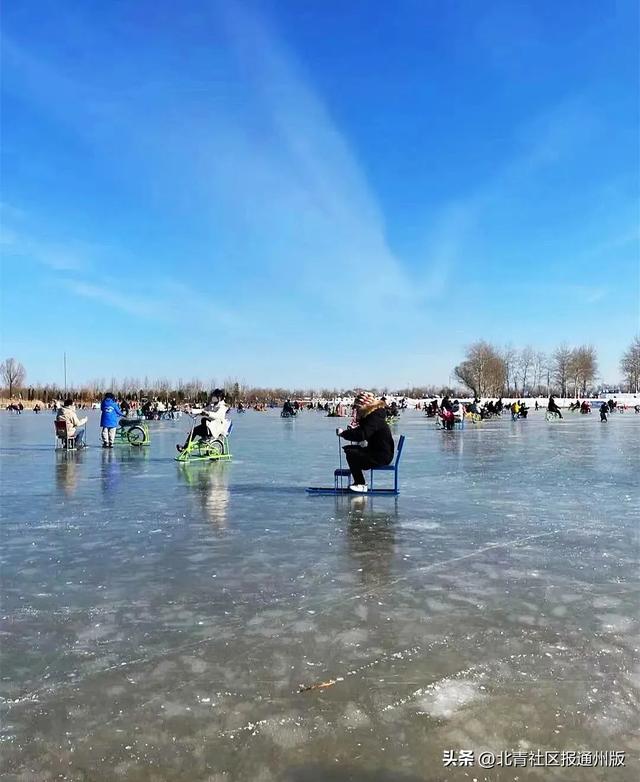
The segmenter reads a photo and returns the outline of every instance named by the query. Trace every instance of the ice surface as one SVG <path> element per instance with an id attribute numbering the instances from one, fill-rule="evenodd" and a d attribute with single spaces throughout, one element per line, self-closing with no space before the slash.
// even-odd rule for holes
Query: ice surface
<path id="1" fill-rule="evenodd" d="M 151 448 L 54 452 L 52 416 L 0 414 L 2 634 L 0 771 L 8 780 L 257 780 L 395 782 L 484 778 L 488 772 L 442 768 L 442 751 L 536 749 L 627 750 L 627 768 L 582 770 L 588 780 L 638 779 L 640 672 L 638 477 L 640 464 L 640 415 L 613 415 L 607 425 L 582 415 L 551 424 L 533 413 L 528 421 L 499 420 L 453 432 L 438 431 L 417 413 L 406 413 L 395 429 L 408 435 L 401 467 L 401 497 L 308 497 L 304 486 L 330 484 L 338 459 L 334 420 L 306 411 L 295 420 L 249 412 L 235 419 L 232 464 L 179 465 L 173 459 L 185 422 L 151 422 Z M 97 414 L 90 413 L 89 442 L 98 445 Z M 540 773 L 524 769 L 518 779 L 540 779 Z"/>

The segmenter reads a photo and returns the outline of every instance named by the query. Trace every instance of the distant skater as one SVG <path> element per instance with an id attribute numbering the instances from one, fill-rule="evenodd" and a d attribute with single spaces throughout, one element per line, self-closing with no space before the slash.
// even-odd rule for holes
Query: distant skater
<path id="1" fill-rule="evenodd" d="M 608 408 L 607 404 L 602 404 L 600 407 L 600 421 L 603 422 L 607 422 L 608 418 L 607 417 Z"/>
<path id="2" fill-rule="evenodd" d="M 556 402 L 553 395 L 550 395 L 548 402 L 548 406 L 547 408 L 548 412 L 557 414 L 561 420 L 563 417 L 559 407 Z"/>

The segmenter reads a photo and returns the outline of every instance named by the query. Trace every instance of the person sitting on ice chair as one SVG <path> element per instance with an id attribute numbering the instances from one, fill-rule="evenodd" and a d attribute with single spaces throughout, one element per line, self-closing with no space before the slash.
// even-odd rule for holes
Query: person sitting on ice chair
<path id="1" fill-rule="evenodd" d="M 68 398 L 64 401 L 64 405 L 58 410 L 56 417 L 56 421 L 64 421 L 66 425 L 67 437 L 75 437 L 76 448 L 81 448 L 85 447 L 85 426 L 87 422 L 87 417 L 79 418 L 76 412 L 72 398 Z"/>
<path id="2" fill-rule="evenodd" d="M 561 411 L 555 400 L 554 396 L 552 395 L 549 397 L 547 409 L 549 413 L 555 413 L 559 418 L 563 418 Z"/>
<path id="3" fill-rule="evenodd" d="M 386 407 L 384 401 L 376 400 L 373 394 L 369 392 L 360 392 L 353 403 L 356 410 L 356 427 L 335 430 L 338 436 L 355 443 L 367 442 L 366 446 L 348 445 L 343 448 L 353 481 L 349 488 L 354 492 L 362 493 L 368 490 L 364 476 L 363 471 L 376 467 L 386 466 L 392 462 L 394 455 L 394 443 L 390 428 L 386 420 Z"/>

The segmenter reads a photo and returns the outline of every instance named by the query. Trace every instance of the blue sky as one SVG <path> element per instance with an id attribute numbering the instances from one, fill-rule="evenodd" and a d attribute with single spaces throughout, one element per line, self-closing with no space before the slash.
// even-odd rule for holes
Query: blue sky
<path id="1" fill-rule="evenodd" d="M 446 382 L 468 343 L 476 339 L 550 351 L 562 341 L 596 345 L 603 379 L 617 380 L 619 355 L 639 329 L 638 3 L 592 0 L 479 2 L 284 0 L 244 2 L 25 0 L 4 7 L 2 30 L 2 353 L 21 359 L 32 382 L 61 379 L 63 350 L 68 351 L 74 382 L 102 376 L 240 378 L 251 384 L 311 386 L 386 386 Z"/>

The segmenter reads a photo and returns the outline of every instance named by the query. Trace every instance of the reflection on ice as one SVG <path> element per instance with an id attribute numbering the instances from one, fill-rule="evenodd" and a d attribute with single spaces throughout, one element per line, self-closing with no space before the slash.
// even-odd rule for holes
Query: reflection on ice
<path id="1" fill-rule="evenodd" d="M 246 414 L 235 424 L 232 464 L 177 465 L 174 445 L 184 436 L 179 423 L 159 422 L 149 449 L 121 448 L 57 454 L 49 447 L 51 422 L 43 416 L 0 421 L 2 429 L 2 677 L 2 771 L 10 779 L 173 780 L 396 780 L 439 779 L 444 749 L 617 749 L 635 752 L 639 711 L 637 470 L 639 455 L 636 418 L 615 418 L 605 432 L 585 419 L 551 427 L 534 414 L 516 430 L 510 422 L 495 421 L 458 432 L 438 432 L 417 415 L 405 414 L 398 428 L 407 435 L 399 497 L 307 497 L 303 486 L 328 482 L 336 459 L 331 421 L 305 412 L 293 423 L 268 414 Z M 637 778 L 630 766 L 615 771 L 617 781 Z M 606 769 L 589 769 L 589 780 L 608 780 Z"/>
<path id="2" fill-rule="evenodd" d="M 56 467 L 56 482 L 58 491 L 67 495 L 73 495 L 77 489 L 79 473 L 78 472 L 83 462 L 84 452 L 73 452 L 62 450 L 57 460 Z"/>
<path id="3" fill-rule="evenodd" d="M 178 475 L 189 486 L 198 489 L 195 495 L 200 503 L 205 516 L 209 518 L 213 526 L 219 530 L 224 530 L 227 525 L 227 516 L 229 501 L 229 483 L 228 464 L 223 462 L 215 465 L 204 462 L 197 463 L 178 463 Z"/>

